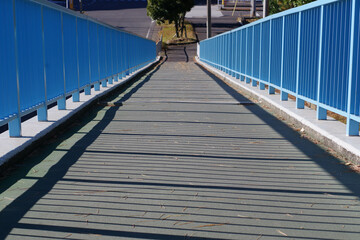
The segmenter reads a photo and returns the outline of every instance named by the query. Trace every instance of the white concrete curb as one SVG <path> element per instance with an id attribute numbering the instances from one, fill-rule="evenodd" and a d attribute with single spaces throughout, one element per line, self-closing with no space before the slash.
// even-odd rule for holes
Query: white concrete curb
<path id="1" fill-rule="evenodd" d="M 58 110 L 56 106 L 48 110 L 48 121 L 44 122 L 38 122 L 36 116 L 22 123 L 22 137 L 14 138 L 9 138 L 9 132 L 7 131 L 0 134 L 0 166 L 2 165 L 35 142 L 39 140 L 47 134 L 66 121 L 99 98 L 107 94 L 114 89 L 124 84 L 132 79 L 155 63 L 160 61 L 159 56 L 156 61 L 150 63 L 132 74 L 121 80 L 112 84 L 108 83 L 108 87 L 101 87 L 99 92 L 92 89 L 91 95 L 80 94 L 80 102 L 73 102 L 71 98 L 66 100 L 66 110 Z"/>
<path id="2" fill-rule="evenodd" d="M 312 137 L 321 142 L 326 146 L 332 149 L 348 160 L 360 166 L 360 136 L 346 136 L 346 125 L 330 117 L 326 120 L 317 120 L 315 110 L 309 108 L 301 109 L 296 109 L 294 101 L 281 101 L 279 94 L 270 95 L 265 93 L 267 92 L 256 87 L 251 87 L 251 85 L 237 79 L 201 61 L 196 56 L 196 62 L 211 72 L 220 77 L 226 82 L 233 86 L 241 88 L 245 93 L 249 94 L 260 102 L 264 101 L 284 117 L 292 121 L 296 125 L 300 124 L 299 128 L 303 128 L 305 132 L 310 134 Z"/>

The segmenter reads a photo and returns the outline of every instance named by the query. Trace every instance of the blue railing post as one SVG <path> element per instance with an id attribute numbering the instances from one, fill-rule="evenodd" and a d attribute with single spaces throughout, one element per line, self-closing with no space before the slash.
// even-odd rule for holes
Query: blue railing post
<path id="1" fill-rule="evenodd" d="M 259 53 L 260 51 L 259 64 L 259 79 L 261 79 L 261 74 L 262 68 L 261 70 L 262 64 L 262 50 L 263 52 L 262 44 L 262 40 L 261 42 L 262 37 L 262 33 L 263 23 L 260 23 L 260 48 Z M 259 85 L 259 89 L 261 90 L 265 90 L 265 84 L 262 82 L 260 82 Z"/>
<path id="2" fill-rule="evenodd" d="M 253 25 L 252 27 L 252 64 L 251 68 L 252 67 L 251 71 L 252 71 L 251 75 L 254 76 L 254 48 L 255 48 L 254 44 L 255 40 L 254 38 L 255 34 L 255 29 Z M 257 86 L 257 82 L 253 77 L 252 82 L 252 86 L 255 87 Z"/>
<path id="3" fill-rule="evenodd" d="M 42 42 L 43 60 L 44 86 L 44 102 L 42 106 L 37 110 L 38 121 L 46 121 L 48 120 L 47 105 L 47 81 L 46 66 L 45 47 L 45 42 L 44 25 L 43 6 L 41 6 L 41 12 L 42 30 Z"/>
<path id="4" fill-rule="evenodd" d="M 235 59 L 235 67 L 236 65 L 235 70 L 238 72 L 240 72 L 239 62 L 240 56 L 240 52 L 239 35 L 239 31 L 236 31 L 235 34 L 236 41 L 235 54 L 236 52 Z M 236 73 L 235 78 L 237 79 L 241 78 L 240 77 L 239 73 Z"/>
<path id="5" fill-rule="evenodd" d="M 284 51 L 285 33 L 285 18 L 283 15 L 282 20 L 282 38 L 281 61 L 281 84 L 280 89 L 281 87 L 281 93 L 280 97 L 281 101 L 287 101 L 288 99 L 288 95 L 283 89 L 284 71 Z"/>
<path id="6" fill-rule="evenodd" d="M 89 63 L 89 85 L 85 87 L 84 91 L 85 93 L 85 95 L 91 95 L 91 60 L 90 43 L 90 34 L 89 21 L 87 21 L 87 27 L 88 39 L 87 37 L 88 43 L 88 52 L 89 60 L 88 65 Z"/>
<path id="7" fill-rule="evenodd" d="M 98 56 L 98 61 L 97 65 L 99 74 L 98 81 L 94 83 L 94 91 L 100 91 L 100 82 L 101 76 L 100 59 L 100 50 L 99 33 L 99 27 L 97 24 L 97 44 L 98 54 L 99 58 Z"/>
<path id="8" fill-rule="evenodd" d="M 94 90 L 96 91 L 100 91 L 100 82 L 96 82 L 94 85 Z"/>
<path id="9" fill-rule="evenodd" d="M 17 116 L 12 120 L 8 123 L 9 132 L 9 136 L 12 137 L 19 137 L 22 135 L 21 122 L 21 117 L 20 96 L 20 91 L 19 70 L 19 63 L 18 48 L 17 33 L 16 12 L 15 0 L 12 1 L 13 21 L 14 27 L 13 31 L 14 37 L 14 47 L 15 63 L 16 79 L 17 107 Z"/>
<path id="10" fill-rule="evenodd" d="M 301 109 L 305 108 L 304 107 L 304 100 L 300 99 L 298 94 L 299 90 L 299 84 L 300 66 L 300 55 L 301 37 L 301 29 L 302 13 L 300 12 L 299 11 L 298 29 L 298 35 L 297 58 L 297 66 L 296 83 L 296 108 Z"/>
<path id="11" fill-rule="evenodd" d="M 321 81 L 322 65 L 322 61 L 323 41 L 323 35 L 324 15 L 324 6 L 321 6 L 320 28 L 319 45 L 319 54 L 318 71 L 318 75 L 317 94 L 317 119 L 320 120 L 326 120 L 327 118 L 327 110 L 321 107 L 320 108 L 320 104 Z"/>
<path id="12" fill-rule="evenodd" d="M 232 77 L 235 77 L 236 76 L 235 71 L 235 65 L 236 67 L 235 63 L 236 49 L 237 48 L 233 47 L 231 49 L 231 65 L 232 73 Z M 231 46 L 236 46 L 236 36 L 235 32 L 231 32 Z"/>
<path id="13" fill-rule="evenodd" d="M 241 73 L 239 77 L 240 79 L 240 81 L 243 81 L 244 80 L 243 75 L 244 73 L 242 71 L 242 67 L 243 61 L 246 61 L 243 58 L 244 53 L 243 53 L 242 49 L 243 51 L 243 30 L 240 30 L 239 32 L 240 44 L 239 53 L 240 51 L 239 59 L 240 57 L 239 62 L 239 72 Z"/>
<path id="14" fill-rule="evenodd" d="M 359 22 L 355 21 L 356 14 L 360 14 L 356 12 L 356 4 L 359 4 L 357 0 L 352 0 L 351 24 L 350 43 L 350 50 L 349 71 L 349 82 L 348 89 L 347 110 L 347 121 L 346 134 L 349 136 L 354 136 L 359 135 L 359 122 L 351 118 L 351 110 L 352 88 L 353 84 L 355 81 L 353 71 L 353 66 L 355 54 L 354 42 L 355 40 L 355 28 L 359 26 Z"/>
<path id="15" fill-rule="evenodd" d="M 107 87 L 107 79 L 104 79 L 102 82 L 102 87 L 105 87 L 103 88 Z"/>
<path id="16" fill-rule="evenodd" d="M 271 86 L 270 87 L 271 79 L 271 63 L 272 47 L 272 18 L 270 21 L 270 26 L 269 43 L 269 63 L 268 80 L 268 84 L 269 82 L 268 89 L 268 94 L 275 94 L 275 88 Z"/>
<path id="17" fill-rule="evenodd" d="M 245 56 L 246 56 L 245 59 L 245 75 L 249 75 L 248 74 L 247 70 L 248 60 L 248 50 L 249 52 L 248 45 L 249 45 L 248 40 L 248 34 L 249 34 L 248 32 L 249 28 L 246 28 L 246 42 L 245 47 L 246 45 Z M 250 83 L 250 78 L 249 78 L 246 76 L 245 77 L 245 81 L 246 83 Z"/>
<path id="18" fill-rule="evenodd" d="M 77 91 L 72 94 L 73 103 L 74 102 L 79 102 L 80 100 L 80 90 L 79 92 L 80 86 L 80 75 L 79 58 L 79 48 L 78 31 L 78 18 L 76 16 L 76 47 L 77 65 L 77 76 L 78 86 Z"/>
<path id="19" fill-rule="evenodd" d="M 9 136 L 12 137 L 20 137 L 21 135 L 21 119 L 18 115 L 16 118 L 10 121 L 9 121 L 8 125 L 9 131 Z"/>
<path id="20" fill-rule="evenodd" d="M 64 34 L 63 17 L 63 13 L 60 14 L 61 18 L 61 36 L 62 52 L 63 74 L 63 79 L 64 93 L 63 97 L 62 97 L 58 100 L 57 101 L 58 110 L 66 110 L 66 86 L 65 61 L 65 57 L 64 40 Z"/>

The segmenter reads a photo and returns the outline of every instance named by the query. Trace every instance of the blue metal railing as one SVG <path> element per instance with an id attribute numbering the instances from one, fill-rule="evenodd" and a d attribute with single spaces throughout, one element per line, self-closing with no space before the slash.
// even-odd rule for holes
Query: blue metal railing
<path id="1" fill-rule="evenodd" d="M 274 94 L 277 88 L 281 93 L 281 100 L 288 100 L 288 93 L 296 97 L 296 108 L 304 108 L 304 101 L 317 105 L 317 119 L 326 120 L 328 110 L 347 117 L 347 135 L 358 135 L 360 118 L 360 0 L 319 0 L 309 4 L 282 12 L 200 42 L 200 60 L 205 62 L 237 78 L 257 86 L 258 81 L 260 89 L 265 89 L 266 84 L 270 94 Z"/>
<path id="2" fill-rule="evenodd" d="M 0 126 L 8 123 L 10 136 L 21 136 L 21 117 L 33 111 L 37 110 L 39 121 L 47 121 L 47 109 L 48 105 L 57 101 L 59 110 L 66 109 L 66 97 L 72 95 L 74 101 L 79 101 L 80 91 L 84 90 L 86 95 L 90 95 L 92 87 L 96 91 L 100 91 L 100 84 L 104 86 L 118 80 L 143 67 L 156 59 L 156 46 L 155 42 L 119 30 L 110 26 L 43 0 L 1 0 L 0 5 Z"/>

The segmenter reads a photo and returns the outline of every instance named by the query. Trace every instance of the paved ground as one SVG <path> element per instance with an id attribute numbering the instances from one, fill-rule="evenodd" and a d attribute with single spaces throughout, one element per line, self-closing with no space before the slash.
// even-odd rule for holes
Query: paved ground
<path id="1" fill-rule="evenodd" d="M 28 157 L 15 173 L 0 183 L 0 239 L 208 239 L 360 239 L 360 176 L 350 171 L 336 159 L 331 157 L 316 145 L 308 141 L 256 105 L 249 105 L 249 101 L 194 64 L 167 62 L 154 72 L 136 82 L 128 89 L 113 96 L 109 101 L 116 102 L 115 107 L 99 107 L 85 116 L 82 122 L 75 123 L 72 129 Z"/>
<path id="2" fill-rule="evenodd" d="M 128 6 L 129 8 L 124 7 L 119 9 L 105 10 L 100 10 L 86 11 L 85 14 L 106 23 L 119 28 L 123 30 L 137 34 L 137 35 L 155 40 L 159 39 L 158 33 L 159 27 L 157 27 L 155 22 L 152 21 L 150 17 L 147 16 L 146 6 L 146 2 L 141 1 L 135 2 L 134 1 L 131 3 L 137 7 Z"/>

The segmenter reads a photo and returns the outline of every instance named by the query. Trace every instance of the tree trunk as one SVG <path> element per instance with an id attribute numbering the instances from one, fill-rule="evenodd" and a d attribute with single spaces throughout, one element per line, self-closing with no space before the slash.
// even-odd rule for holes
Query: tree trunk
<path id="1" fill-rule="evenodd" d="M 184 29 L 184 27 L 186 32 L 185 23 L 185 14 L 182 14 L 181 17 L 181 37 L 183 37 Z"/>
<path id="2" fill-rule="evenodd" d="M 176 37 L 179 38 L 179 24 L 178 20 L 175 20 L 174 23 L 175 25 Z"/>

